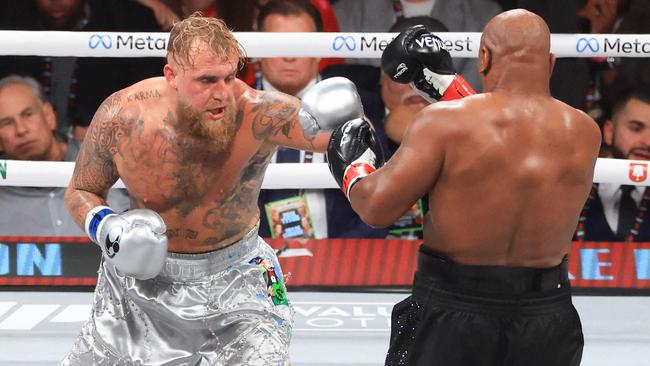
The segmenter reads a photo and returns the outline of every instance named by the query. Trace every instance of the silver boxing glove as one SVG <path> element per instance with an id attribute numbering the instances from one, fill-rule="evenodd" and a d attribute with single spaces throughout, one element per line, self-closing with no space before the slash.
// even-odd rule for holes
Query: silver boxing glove
<path id="1" fill-rule="evenodd" d="M 354 84 L 349 79 L 342 77 L 332 77 L 319 82 L 309 89 L 304 95 L 301 100 L 301 108 L 299 112 L 299 121 L 305 133 L 309 136 L 313 137 L 321 131 L 331 131 L 340 125 L 351 120 L 363 117 L 363 108 L 360 97 Z"/>
<path id="2" fill-rule="evenodd" d="M 116 215 L 108 206 L 97 206 L 88 212 L 85 222 L 85 230 L 92 241 L 99 245 L 106 260 L 114 265 L 122 274 L 141 280 L 151 279 L 161 273 L 167 254 L 168 240 L 165 234 L 166 230 L 166 225 L 159 214 L 149 209 L 135 209 Z"/>

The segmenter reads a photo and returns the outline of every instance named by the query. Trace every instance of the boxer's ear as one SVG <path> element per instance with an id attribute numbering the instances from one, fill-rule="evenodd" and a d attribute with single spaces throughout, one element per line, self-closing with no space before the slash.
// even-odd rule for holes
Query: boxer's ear
<path id="1" fill-rule="evenodd" d="M 168 63 L 164 66 L 163 71 L 163 73 L 168 83 L 171 87 L 175 89 L 177 88 L 176 76 L 176 68 Z"/>
<path id="2" fill-rule="evenodd" d="M 554 53 L 550 53 L 549 60 L 549 75 L 552 75 L 556 59 L 556 57 Z"/>
<path id="3" fill-rule="evenodd" d="M 479 58 L 478 62 L 479 66 L 479 73 L 485 77 L 490 70 L 492 62 L 492 54 L 490 49 L 485 45 L 481 45 L 479 52 L 478 58 Z"/>

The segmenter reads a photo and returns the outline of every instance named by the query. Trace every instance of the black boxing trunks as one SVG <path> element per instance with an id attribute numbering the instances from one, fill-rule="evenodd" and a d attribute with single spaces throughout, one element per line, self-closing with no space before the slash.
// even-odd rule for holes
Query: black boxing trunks
<path id="1" fill-rule="evenodd" d="M 418 257 L 418 265 L 411 296 L 393 307 L 390 345 L 385 365 L 494 366 L 498 365 L 547 366 L 572 366 L 580 364 L 584 342 L 579 316 L 572 304 L 566 257 L 559 266 L 543 269 L 520 267 L 482 266 L 459 265 L 444 257 L 427 251 L 421 248 Z"/>

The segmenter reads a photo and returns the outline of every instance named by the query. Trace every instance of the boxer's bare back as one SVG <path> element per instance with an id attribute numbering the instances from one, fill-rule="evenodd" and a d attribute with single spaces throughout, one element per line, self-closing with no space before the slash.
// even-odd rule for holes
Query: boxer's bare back
<path id="1" fill-rule="evenodd" d="M 481 41 L 479 60 L 485 93 L 449 102 L 436 103 L 425 108 L 410 125 L 397 152 L 385 166 L 356 184 L 351 193 L 353 207 L 367 222 L 379 226 L 390 224 L 425 194 L 429 194 L 429 211 L 424 224 L 424 246 L 462 264 L 543 267 L 557 266 L 569 250 L 580 212 L 591 188 L 595 162 L 600 148 L 600 131 L 597 124 L 586 114 L 555 99 L 550 94 L 549 81 L 555 58 L 549 53 L 550 41 L 549 30 L 542 19 L 528 12 L 513 11 L 494 18 L 485 28 Z"/>

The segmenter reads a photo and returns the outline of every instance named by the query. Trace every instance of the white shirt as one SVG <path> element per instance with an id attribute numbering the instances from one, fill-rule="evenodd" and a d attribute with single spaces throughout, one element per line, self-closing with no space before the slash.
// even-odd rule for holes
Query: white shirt
<path id="1" fill-rule="evenodd" d="M 304 189 L 302 191 L 306 199 L 308 204 L 314 230 L 315 239 L 328 238 L 326 203 L 324 190 L 320 189 Z M 320 77 L 318 77 L 310 81 L 307 86 L 295 95 L 296 97 L 301 98 L 309 88 L 316 84 Z M 312 163 L 325 163 L 325 154 L 321 153 L 312 153 Z M 263 78 L 262 83 L 263 90 L 270 91 L 279 91 Z M 300 151 L 300 162 L 305 163 L 305 151 Z M 274 154 L 271 159 L 271 163 L 276 163 L 277 154 Z"/>
<path id="2" fill-rule="evenodd" d="M 612 232 L 618 234 L 616 232 L 618 224 L 620 203 L 622 192 L 619 184 L 604 183 L 600 183 L 598 187 L 598 195 L 603 206 L 603 211 L 607 222 Z M 637 206 L 639 206 L 645 192 L 646 187 L 642 186 L 635 186 L 635 189 L 631 191 L 631 196 L 634 200 Z"/>
<path id="3" fill-rule="evenodd" d="M 401 1 L 403 13 L 406 18 L 410 17 L 421 16 L 430 16 L 432 10 L 435 4 L 435 0 L 432 0 L 414 3 L 407 0 L 399 0 Z"/>

